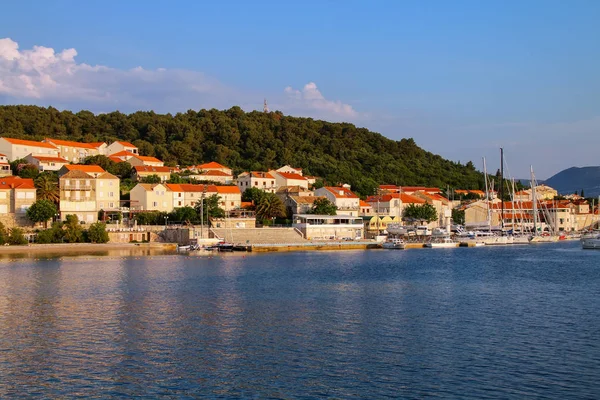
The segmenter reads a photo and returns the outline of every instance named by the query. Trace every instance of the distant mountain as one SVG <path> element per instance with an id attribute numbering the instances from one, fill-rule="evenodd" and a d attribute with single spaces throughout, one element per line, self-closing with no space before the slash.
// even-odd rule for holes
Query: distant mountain
<path id="1" fill-rule="evenodd" d="M 600 195 L 600 166 L 592 166 L 588 167 L 572 167 L 564 170 L 556 174 L 544 182 L 547 185 L 555 189 L 561 194 L 580 193 L 583 188 L 585 197 L 596 197 Z"/>

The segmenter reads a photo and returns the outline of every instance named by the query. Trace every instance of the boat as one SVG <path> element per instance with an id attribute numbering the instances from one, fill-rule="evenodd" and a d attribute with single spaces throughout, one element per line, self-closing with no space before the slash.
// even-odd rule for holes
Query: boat
<path id="1" fill-rule="evenodd" d="M 234 248 L 234 244 L 232 243 L 224 242 L 224 241 L 216 244 L 215 246 L 219 252 L 232 252 Z"/>
<path id="2" fill-rule="evenodd" d="M 384 249 L 396 249 L 400 250 L 401 249 L 405 249 L 405 243 L 402 239 L 396 238 L 390 238 L 381 244 Z"/>
<path id="3" fill-rule="evenodd" d="M 458 243 L 454 241 L 449 237 L 443 237 L 445 238 L 436 239 L 432 239 L 432 241 L 425 243 L 424 247 L 431 248 L 453 248 L 458 247 L 459 243 Z"/>
<path id="4" fill-rule="evenodd" d="M 408 227 L 404 226 L 400 223 L 388 223 L 386 229 L 389 234 L 396 235 L 396 236 L 401 235 L 407 235 L 409 230 Z"/>
<path id="5" fill-rule="evenodd" d="M 600 232 L 593 232 L 595 233 L 587 234 L 581 237 L 580 242 L 581 240 L 582 249 L 600 249 Z"/>

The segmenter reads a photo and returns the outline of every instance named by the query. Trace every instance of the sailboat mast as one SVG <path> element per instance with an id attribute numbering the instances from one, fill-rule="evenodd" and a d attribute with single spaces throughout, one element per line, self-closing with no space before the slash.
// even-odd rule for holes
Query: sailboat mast
<path id="1" fill-rule="evenodd" d="M 485 195 L 486 199 L 487 213 L 488 231 L 491 231 L 491 213 L 489 201 L 488 179 L 487 172 L 485 156 L 484 158 L 483 156 L 484 179 L 485 183 Z"/>
<path id="2" fill-rule="evenodd" d="M 504 173 L 503 148 L 500 148 L 501 159 L 500 172 L 500 184 L 499 182 L 500 190 L 499 190 L 501 205 L 501 231 L 504 232 L 504 178 Z"/>
<path id="3" fill-rule="evenodd" d="M 538 219 L 537 210 L 537 203 L 535 187 L 533 168 L 534 167 L 530 166 L 530 171 L 531 177 L 530 181 L 532 194 L 533 219 L 533 226 L 534 230 L 533 234 L 537 236 L 537 217 Z"/>

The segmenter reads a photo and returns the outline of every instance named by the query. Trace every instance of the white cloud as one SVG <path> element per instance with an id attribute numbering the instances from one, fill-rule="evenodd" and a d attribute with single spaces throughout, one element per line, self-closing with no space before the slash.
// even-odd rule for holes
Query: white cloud
<path id="1" fill-rule="evenodd" d="M 354 110 L 352 106 L 338 101 L 327 100 L 322 94 L 314 82 L 309 82 L 304 86 L 302 90 L 297 90 L 289 86 L 284 89 L 290 108 L 311 111 L 328 118 L 339 119 L 354 119 L 359 116 L 358 112 Z"/>
<path id="2" fill-rule="evenodd" d="M 67 49 L 57 52 L 51 48 L 36 45 L 30 50 L 20 50 L 17 42 L 8 38 L 0 39 L 0 94 L 11 100 L 28 100 L 34 103 L 50 104 L 59 103 L 71 105 L 76 104 L 74 108 L 108 108 L 133 109 L 146 108 L 167 111 L 183 111 L 189 108 L 212 107 L 225 107 L 235 104 L 236 92 L 199 72 L 171 69 L 146 70 L 140 66 L 129 70 L 118 69 L 100 65 L 94 66 L 76 62 L 77 50 Z"/>

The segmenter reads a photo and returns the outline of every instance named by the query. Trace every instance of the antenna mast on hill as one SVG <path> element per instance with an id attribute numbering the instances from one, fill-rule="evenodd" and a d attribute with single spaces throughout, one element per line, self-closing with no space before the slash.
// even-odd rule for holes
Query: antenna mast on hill
<path id="1" fill-rule="evenodd" d="M 268 104 L 266 99 L 264 99 L 263 111 L 264 113 L 268 113 L 269 111 Z"/>

